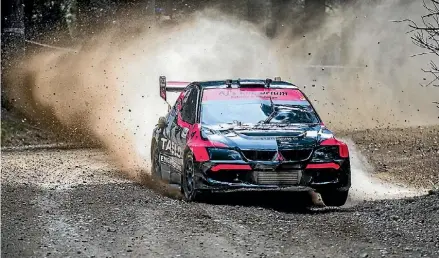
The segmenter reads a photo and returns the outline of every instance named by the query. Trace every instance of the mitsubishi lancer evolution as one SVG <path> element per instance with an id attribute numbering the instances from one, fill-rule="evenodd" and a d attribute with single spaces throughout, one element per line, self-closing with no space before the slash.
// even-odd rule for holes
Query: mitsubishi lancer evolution
<path id="1" fill-rule="evenodd" d="M 324 203 L 329 206 L 341 206 L 345 204 L 351 184 L 351 172 L 348 145 L 336 138 L 324 124 L 306 95 L 296 85 L 282 80 L 278 77 L 274 79 L 261 79 L 185 82 L 167 81 L 165 76 L 159 76 L 160 97 L 167 101 L 167 92 L 175 92 L 179 95 L 173 106 L 169 105 L 169 111 L 165 117 L 161 117 L 154 129 L 151 145 L 151 155 L 152 173 L 159 178 L 171 184 L 179 185 L 186 201 L 195 201 L 213 192 L 242 191 L 314 191 L 320 194 Z"/>

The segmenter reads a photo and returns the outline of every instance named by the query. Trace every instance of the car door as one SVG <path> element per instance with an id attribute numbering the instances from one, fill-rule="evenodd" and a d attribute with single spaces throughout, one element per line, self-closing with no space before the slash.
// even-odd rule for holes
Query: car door
<path id="1" fill-rule="evenodd" d="M 170 133 L 171 137 L 171 142 L 175 143 L 175 151 L 171 153 L 173 153 L 173 158 L 177 166 L 176 175 L 174 175 L 176 180 L 180 181 L 180 174 L 183 167 L 183 159 L 184 161 L 183 153 L 186 148 L 187 142 L 188 133 L 191 131 L 197 120 L 197 109 L 199 93 L 198 89 L 194 84 L 185 91 L 185 95 L 182 101 L 180 106 L 177 110 L 176 122 Z"/>
<path id="2" fill-rule="evenodd" d="M 166 117 L 166 126 L 162 131 L 160 135 L 159 142 L 160 154 L 161 152 L 160 158 L 160 162 L 162 177 L 163 180 L 170 181 L 170 178 L 172 170 L 172 164 L 171 141 L 171 130 L 176 126 L 177 110 L 177 106 L 180 106 L 177 100 L 173 107 L 171 108 Z"/>

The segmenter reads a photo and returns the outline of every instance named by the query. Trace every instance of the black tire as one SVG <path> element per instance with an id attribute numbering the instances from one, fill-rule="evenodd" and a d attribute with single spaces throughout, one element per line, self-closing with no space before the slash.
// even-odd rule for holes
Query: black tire
<path id="1" fill-rule="evenodd" d="M 331 189 L 333 190 L 329 190 L 321 191 L 320 193 L 324 202 L 326 206 L 337 206 L 335 207 L 343 206 L 346 202 L 348 198 L 349 191 L 348 190 L 340 191 L 341 190 Z"/>
<path id="2" fill-rule="evenodd" d="M 152 143 L 151 148 L 151 164 L 152 164 L 151 168 L 151 172 L 153 176 L 159 179 L 162 179 L 161 171 L 160 166 L 160 157 L 158 147 L 156 142 L 155 139 Z"/>
<path id="3" fill-rule="evenodd" d="M 184 162 L 184 166 L 182 176 L 181 183 L 181 187 L 184 198 L 187 201 L 201 201 L 203 196 L 202 192 L 196 188 L 195 177 L 195 169 L 194 159 L 192 153 L 188 152 L 185 156 Z"/>

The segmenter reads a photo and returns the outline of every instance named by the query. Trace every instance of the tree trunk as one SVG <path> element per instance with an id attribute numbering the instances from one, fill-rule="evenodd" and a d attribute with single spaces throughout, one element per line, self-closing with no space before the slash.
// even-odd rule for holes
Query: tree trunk
<path id="1" fill-rule="evenodd" d="M 267 36 L 271 37 L 274 36 L 275 32 L 276 25 L 276 21 L 273 16 L 273 4 L 274 6 L 273 0 L 247 0 L 248 19 L 249 21 L 262 26 Z"/>
<path id="2" fill-rule="evenodd" d="M 1 48 L 2 52 L 1 65 L 2 76 L 1 77 L 2 84 L 1 107 L 10 108 L 10 104 L 7 100 L 4 90 L 6 85 L 5 76 L 13 67 L 17 65 L 16 59 L 17 60 L 25 54 L 25 33 L 23 0 L 11 0 L 7 1 L 2 1 L 1 4 L 2 11 L 1 15 L 2 19 L 1 37 Z"/>
<path id="3" fill-rule="evenodd" d="M 2 45 L 2 51 L 8 57 L 12 54 L 22 54 L 24 50 L 25 38 L 24 11 L 23 0 L 11 0 L 9 1 L 2 1 L 1 5 L 2 9 L 2 29 L 1 27 L 2 39 L 1 41 Z M 2 59 L 5 57 L 4 55 Z"/>
<path id="4" fill-rule="evenodd" d="M 147 11 L 147 15 L 155 18 L 156 12 L 155 7 L 156 9 L 156 1 L 154 0 L 148 0 L 147 3 L 147 8 L 146 6 Z"/>
<path id="5" fill-rule="evenodd" d="M 248 13 L 247 19 L 252 22 L 256 23 L 260 23 L 262 22 L 262 18 L 263 9 L 265 1 L 263 0 L 247 0 L 247 7 Z"/>
<path id="6" fill-rule="evenodd" d="M 325 0 L 306 0 L 305 3 L 305 26 L 304 26 L 306 31 L 317 28 L 318 27 L 324 22 L 325 16 L 326 5 Z"/>
<path id="7" fill-rule="evenodd" d="M 86 37 L 90 30 L 96 26 L 97 22 L 97 21 L 91 18 L 96 16 L 92 14 L 91 9 L 91 1 L 89 0 L 77 0 L 77 26 L 76 24 L 77 32 L 77 37 L 81 39 Z"/>
<path id="8" fill-rule="evenodd" d="M 355 34 L 355 24 L 350 20 L 348 20 L 343 22 L 341 26 L 342 28 L 340 41 L 340 52 L 341 50 L 340 61 L 341 65 L 347 65 L 349 64 L 350 54 L 350 43 Z M 342 8 L 343 8 L 343 12 L 345 12 L 349 13 L 353 7 L 352 5 L 354 1 L 352 0 L 344 0 Z"/>

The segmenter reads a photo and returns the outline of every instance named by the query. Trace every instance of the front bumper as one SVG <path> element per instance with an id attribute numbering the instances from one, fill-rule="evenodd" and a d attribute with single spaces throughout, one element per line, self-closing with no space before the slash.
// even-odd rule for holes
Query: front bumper
<path id="1" fill-rule="evenodd" d="M 351 183 L 351 175 L 349 158 L 323 163 L 316 163 L 312 164 L 304 162 L 300 163 L 286 162 L 287 163 L 273 162 L 216 162 L 210 161 L 197 164 L 198 167 L 196 176 L 197 188 L 201 190 L 207 190 L 224 192 L 247 191 L 299 191 L 320 190 L 326 188 L 342 190 L 349 190 Z"/>

